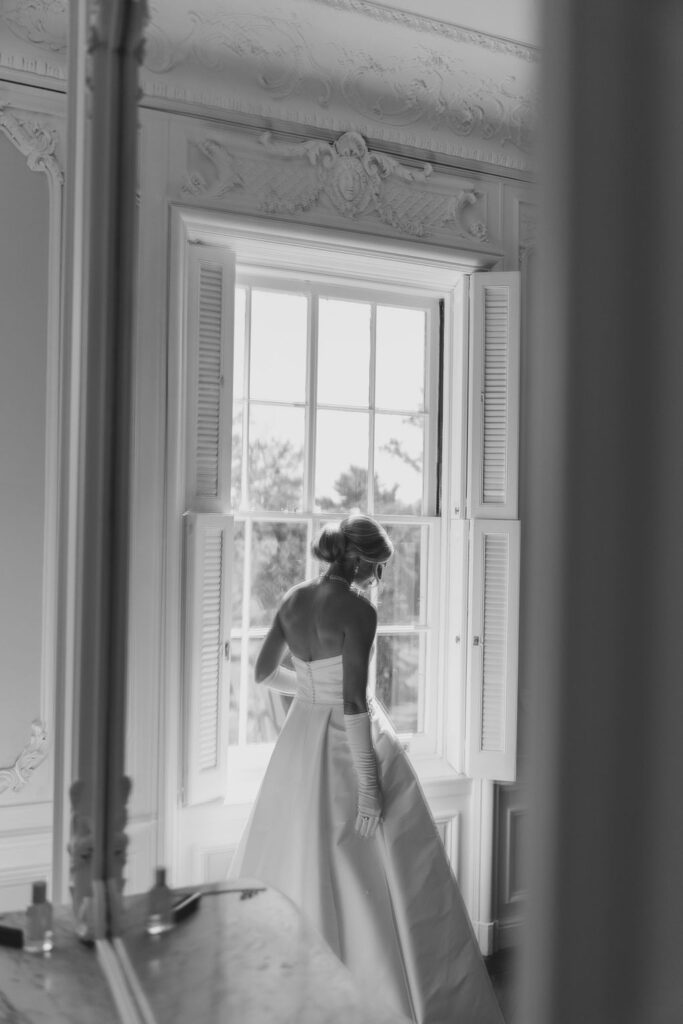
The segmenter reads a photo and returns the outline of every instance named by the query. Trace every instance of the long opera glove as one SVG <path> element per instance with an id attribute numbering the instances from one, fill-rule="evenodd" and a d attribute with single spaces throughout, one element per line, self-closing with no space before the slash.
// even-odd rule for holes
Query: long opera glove
<path id="1" fill-rule="evenodd" d="M 262 680 L 262 684 L 279 693 L 287 695 L 295 695 L 297 686 L 297 679 L 296 672 L 281 665 L 280 665 L 268 676 Z"/>
<path id="2" fill-rule="evenodd" d="M 345 714 L 344 718 L 347 737 L 358 780 L 358 812 L 355 823 L 355 829 L 363 837 L 370 837 L 375 834 L 380 820 L 382 806 L 375 753 L 372 745 L 370 719 L 367 713 L 353 715 Z"/>

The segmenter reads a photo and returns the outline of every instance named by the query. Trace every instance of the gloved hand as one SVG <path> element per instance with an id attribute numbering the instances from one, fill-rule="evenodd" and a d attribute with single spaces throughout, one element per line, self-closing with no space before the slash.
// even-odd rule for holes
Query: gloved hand
<path id="1" fill-rule="evenodd" d="M 358 780 L 358 812 L 355 823 L 355 830 L 363 837 L 372 837 L 376 832 L 381 816 L 382 804 L 375 753 L 372 745 L 370 719 L 367 713 L 352 715 L 344 714 L 347 737 Z"/>

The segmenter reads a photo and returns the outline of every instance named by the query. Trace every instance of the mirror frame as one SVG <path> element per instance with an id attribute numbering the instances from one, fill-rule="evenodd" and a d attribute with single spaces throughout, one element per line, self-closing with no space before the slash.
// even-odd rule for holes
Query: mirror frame
<path id="1" fill-rule="evenodd" d="M 59 670 L 64 709 L 62 727 L 64 738 L 73 737 L 71 762 L 65 759 L 62 779 L 57 781 L 55 847 L 65 834 L 67 784 L 71 806 L 69 833 L 70 889 L 78 936 L 87 941 L 104 939 L 118 932 L 125 848 L 126 803 L 131 784 L 124 774 L 132 412 L 133 314 L 137 211 L 138 74 L 143 52 L 143 33 L 148 19 L 147 0 L 90 0 L 69 5 L 68 147 L 65 207 L 64 368 L 62 380 L 62 539 L 67 540 L 60 573 L 60 632 L 63 636 Z"/>

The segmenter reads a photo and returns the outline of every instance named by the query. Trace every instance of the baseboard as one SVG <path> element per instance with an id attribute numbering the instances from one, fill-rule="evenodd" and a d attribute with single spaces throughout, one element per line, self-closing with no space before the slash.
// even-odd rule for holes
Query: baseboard
<path id="1" fill-rule="evenodd" d="M 518 918 L 502 922 L 497 922 L 496 928 L 495 949 L 505 949 L 520 945 L 522 941 L 522 931 L 524 922 L 522 918 Z"/>
<path id="2" fill-rule="evenodd" d="M 482 955 L 487 956 L 493 953 L 496 934 L 496 922 L 474 922 L 474 930 Z"/>

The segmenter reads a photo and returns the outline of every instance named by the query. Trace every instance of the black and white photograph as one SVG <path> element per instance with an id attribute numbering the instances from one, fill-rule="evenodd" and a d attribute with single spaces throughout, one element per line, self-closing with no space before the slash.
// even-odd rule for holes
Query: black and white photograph
<path id="1" fill-rule="evenodd" d="M 683 1022 L 683 53 L 683 2 L 674 0 L 0 0 L 0 1023 L 35 1024 L 678 1024 Z"/>

